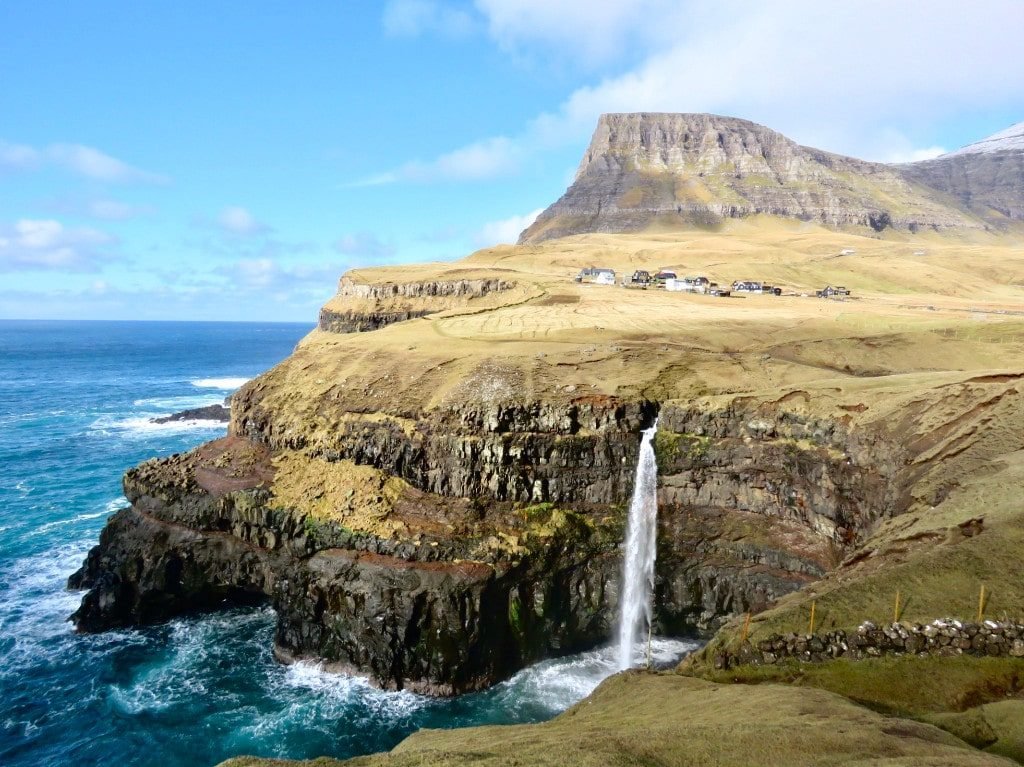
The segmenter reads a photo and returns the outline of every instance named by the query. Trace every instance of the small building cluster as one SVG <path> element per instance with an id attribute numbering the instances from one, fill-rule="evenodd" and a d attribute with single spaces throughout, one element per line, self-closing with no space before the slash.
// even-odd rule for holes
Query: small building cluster
<path id="1" fill-rule="evenodd" d="M 581 270 L 575 279 L 576 282 L 594 284 L 613 285 L 615 282 L 615 274 L 614 270 L 606 268 L 588 267 Z"/>
<path id="2" fill-rule="evenodd" d="M 732 288 L 735 292 L 739 293 L 781 295 L 782 289 L 759 281 L 745 280 L 741 280 L 733 283 Z"/>
<path id="3" fill-rule="evenodd" d="M 621 281 L 621 286 L 626 288 L 645 289 L 652 287 L 660 287 L 670 292 L 683 292 L 725 297 L 735 294 L 782 296 L 782 288 L 755 280 L 738 280 L 733 282 L 730 287 L 722 287 L 705 276 L 690 276 L 681 278 L 673 271 L 661 270 L 653 274 L 646 270 L 636 270 L 628 278 L 624 277 Z M 581 269 L 574 279 L 579 283 L 601 285 L 616 285 L 616 273 L 613 269 L 592 266 Z M 816 296 L 822 298 L 846 298 L 852 293 L 846 286 L 829 286 L 815 292 Z"/>
<path id="4" fill-rule="evenodd" d="M 666 281 L 665 286 L 666 290 L 677 292 L 685 292 L 707 294 L 719 290 L 719 286 L 703 276 L 696 276 L 698 277 L 674 278 Z"/>

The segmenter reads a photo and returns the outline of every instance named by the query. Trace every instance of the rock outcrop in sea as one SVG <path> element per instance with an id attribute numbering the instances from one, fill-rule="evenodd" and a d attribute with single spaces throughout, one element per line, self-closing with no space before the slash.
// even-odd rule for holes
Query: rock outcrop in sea
<path id="1" fill-rule="evenodd" d="M 227 423 L 230 419 L 230 408 L 218 403 L 211 405 L 187 409 L 165 416 L 153 418 L 152 423 L 163 424 L 186 421 L 200 420 Z"/>

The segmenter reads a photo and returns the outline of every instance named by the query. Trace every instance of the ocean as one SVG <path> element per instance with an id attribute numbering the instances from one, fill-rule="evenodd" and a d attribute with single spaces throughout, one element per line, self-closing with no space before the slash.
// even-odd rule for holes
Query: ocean
<path id="1" fill-rule="evenodd" d="M 199 421 L 155 425 L 150 419 L 184 409 L 219 402 L 239 385 L 285 358 L 312 326 L 300 324 L 0 321 L 0 764 L 10 767 L 53 765 L 212 765 L 237 754 L 292 758 L 345 757 L 389 749 L 415 729 L 543 721 L 578 701 L 616 668 L 612 647 L 538 664 L 487 691 L 446 701 L 377 690 L 361 679 L 326 673 L 312 665 L 280 666 L 271 656 L 274 615 L 270 607 L 241 609 L 175 620 L 159 626 L 78 636 L 67 621 L 81 597 L 64 586 L 97 539 L 106 517 L 126 504 L 119 485 L 124 470 L 148 458 L 183 451 L 224 434 L 224 425 Z M 696 646 L 690 641 L 656 640 L 655 657 L 666 662 Z"/>

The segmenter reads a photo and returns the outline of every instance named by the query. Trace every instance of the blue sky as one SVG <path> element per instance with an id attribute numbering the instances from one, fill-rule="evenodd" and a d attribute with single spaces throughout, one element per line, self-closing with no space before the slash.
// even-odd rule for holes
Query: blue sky
<path id="1" fill-rule="evenodd" d="M 349 2 L 37 2 L 0 5 L 4 35 L 0 45 L 0 318 L 312 320 L 344 270 L 367 264 L 453 259 L 489 244 L 512 241 L 531 216 L 558 197 L 570 180 L 598 115 L 606 111 L 712 111 L 762 122 L 804 143 L 885 162 L 932 156 L 1024 120 L 1024 3 L 1014 0 L 963 3 L 783 0 L 759 3 L 670 0 L 517 0 Z"/>

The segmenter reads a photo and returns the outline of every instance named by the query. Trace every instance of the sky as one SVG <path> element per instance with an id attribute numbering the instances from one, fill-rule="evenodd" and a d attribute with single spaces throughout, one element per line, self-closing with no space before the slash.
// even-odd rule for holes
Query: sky
<path id="1" fill-rule="evenodd" d="M 154 2 L 38 0 L 0 3 L 0 8 L 0 237 L 0 318 L 313 321 L 343 272 L 360 266 L 457 259 L 481 247 L 511 242 L 570 182 L 600 113 L 626 111 L 712 112 L 760 121 L 805 145 L 891 163 L 936 156 L 1024 120 L 1024 0 L 926 1 L 715 0 L 397 0 Z"/>

